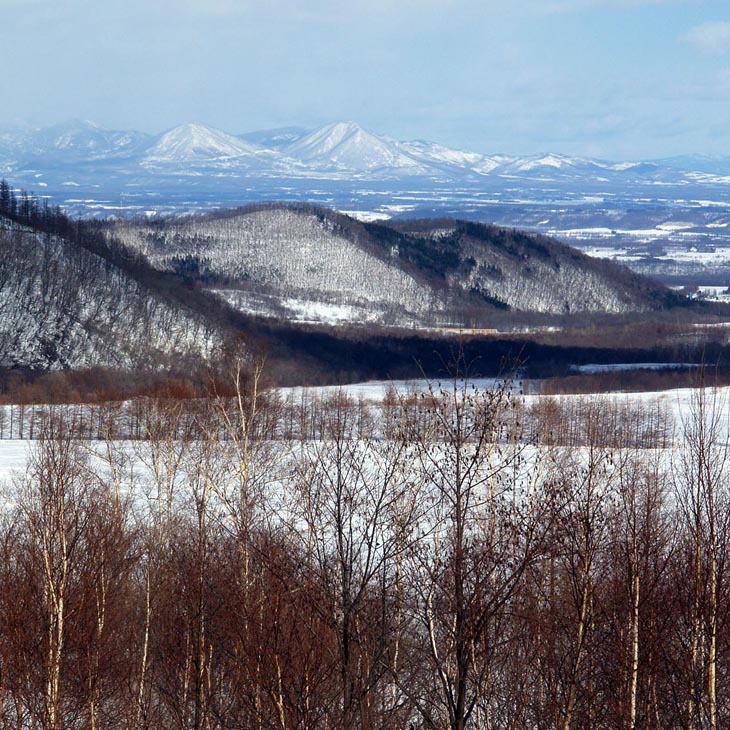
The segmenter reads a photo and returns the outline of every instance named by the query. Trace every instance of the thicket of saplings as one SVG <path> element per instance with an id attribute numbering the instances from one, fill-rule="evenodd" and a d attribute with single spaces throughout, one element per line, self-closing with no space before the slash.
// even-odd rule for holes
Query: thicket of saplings
<path id="1" fill-rule="evenodd" d="M 478 392 L 460 379 L 422 394 L 389 394 L 378 408 L 343 396 L 281 400 L 261 387 L 261 368 L 232 369 L 230 390 L 201 399 L 141 398 L 134 404 L 34 409 L 34 440 L 27 470 L 7 485 L 0 537 L 0 728 L 186 728 L 337 729 L 434 728 L 729 728 L 730 609 L 727 556 L 730 545 L 730 477 L 716 391 L 697 389 L 689 416 L 677 425 L 663 411 L 600 400 L 542 399 L 529 406 L 508 387 Z"/>

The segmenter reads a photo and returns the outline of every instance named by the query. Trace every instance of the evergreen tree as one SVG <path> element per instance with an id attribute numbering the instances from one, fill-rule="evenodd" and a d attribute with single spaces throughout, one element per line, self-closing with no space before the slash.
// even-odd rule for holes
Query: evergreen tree
<path id="1" fill-rule="evenodd" d="M 11 200 L 11 190 L 9 185 L 6 180 L 3 179 L 0 183 L 0 214 L 7 216 L 10 212 Z"/>

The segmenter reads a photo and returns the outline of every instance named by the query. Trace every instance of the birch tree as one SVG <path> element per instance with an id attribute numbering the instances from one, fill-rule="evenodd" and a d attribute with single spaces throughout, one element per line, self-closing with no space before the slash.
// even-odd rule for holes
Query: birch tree
<path id="1" fill-rule="evenodd" d="M 44 629 L 40 642 L 43 679 L 43 699 L 40 723 L 43 730 L 60 730 L 65 724 L 64 710 L 66 706 L 62 680 L 67 651 L 68 623 L 80 570 L 87 549 L 86 532 L 89 517 L 88 486 L 89 482 L 85 454 L 62 419 L 51 410 L 36 447 L 31 453 L 27 470 L 20 486 L 18 500 L 19 518 L 26 527 L 32 564 L 37 576 L 41 601 L 39 608 Z"/>
<path id="2" fill-rule="evenodd" d="M 435 728 L 489 727 L 494 721 L 500 699 L 495 682 L 500 655 L 508 651 L 500 641 L 500 624 L 528 566 L 539 556 L 551 514 L 520 436 L 521 429 L 510 384 L 487 390 L 477 391 L 457 369 L 448 388 L 431 388 L 427 395 L 427 427 L 416 437 L 419 478 L 423 480 L 423 500 L 428 502 L 428 515 L 421 523 L 421 535 L 410 554 L 412 609 L 420 622 L 420 641 L 427 649 L 414 660 L 424 669 L 416 701 L 425 726 Z"/>

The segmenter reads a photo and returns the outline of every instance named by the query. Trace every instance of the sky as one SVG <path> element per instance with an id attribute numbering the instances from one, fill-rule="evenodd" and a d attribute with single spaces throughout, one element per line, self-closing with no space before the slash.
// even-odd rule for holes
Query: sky
<path id="1" fill-rule="evenodd" d="M 691 153 L 730 156 L 730 2 L 726 0 L 250 0 L 0 0 L 0 43 L 4 70 L 0 77 L 0 126 L 27 124 L 42 126 L 84 118 L 108 128 L 159 132 L 195 120 L 234 134 L 289 125 L 311 128 L 337 120 L 354 120 L 372 131 L 404 140 L 423 139 L 482 153 L 534 154 L 548 151 L 616 159 L 645 159 Z"/>

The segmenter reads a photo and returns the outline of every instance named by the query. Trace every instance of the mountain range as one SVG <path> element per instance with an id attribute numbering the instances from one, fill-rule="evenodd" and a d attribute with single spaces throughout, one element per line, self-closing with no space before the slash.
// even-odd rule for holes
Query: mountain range
<path id="1" fill-rule="evenodd" d="M 235 135 L 198 123 L 187 123 L 157 135 L 128 131 L 107 130 L 87 121 L 74 121 L 46 128 L 10 131 L 0 134 L 0 167 L 7 176 L 14 177 L 32 169 L 41 172 L 61 169 L 72 174 L 74 165 L 94 164 L 99 169 L 115 168 L 130 173 L 187 171 L 191 166 L 198 170 L 252 172 L 295 177 L 321 176 L 333 178 L 356 175 L 368 179 L 421 178 L 439 180 L 477 180 L 485 177 L 554 179 L 631 180 L 665 182 L 730 177 L 730 158 L 680 157 L 654 161 L 614 162 L 552 153 L 525 157 L 456 150 L 436 143 L 423 141 L 401 141 L 366 130 L 353 121 L 332 123 L 313 130 L 293 127 Z"/>
<path id="2" fill-rule="evenodd" d="M 234 134 L 197 123 L 184 124 L 157 135 L 101 128 L 90 122 L 74 121 L 41 129 L 15 129 L 0 133 L 0 174 L 17 190 L 25 189 L 60 205 L 69 215 L 82 218 L 151 218 L 228 209 L 247 204 L 282 202 L 312 204 L 335 209 L 364 221 L 453 217 L 537 232 L 610 257 L 627 252 L 626 263 L 642 273 L 655 270 L 640 263 L 648 256 L 668 251 L 673 262 L 691 255 L 691 251 L 724 247 L 730 216 L 730 158 L 687 156 L 657 160 L 611 161 L 551 153 L 521 156 L 454 149 L 431 141 L 402 141 L 367 130 L 354 122 L 337 122 L 312 130 L 289 127 Z M 687 282 L 663 275 L 662 280 L 680 285 Z M 692 283 L 725 283 L 703 278 Z"/>

